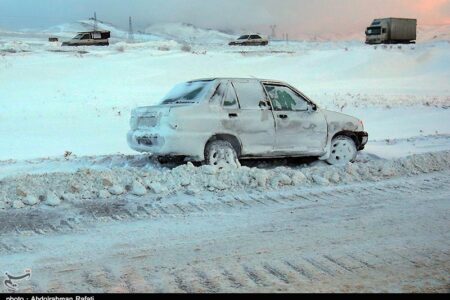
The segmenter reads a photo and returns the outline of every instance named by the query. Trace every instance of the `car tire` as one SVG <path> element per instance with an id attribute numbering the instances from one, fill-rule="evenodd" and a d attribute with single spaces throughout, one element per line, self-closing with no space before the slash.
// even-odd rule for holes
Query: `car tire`
<path id="1" fill-rule="evenodd" d="M 238 167 L 240 165 L 236 151 L 229 141 L 217 140 L 215 141 L 209 142 L 205 148 L 205 163 L 208 165 L 221 167 L 230 166 Z"/>
<path id="2" fill-rule="evenodd" d="M 334 138 L 331 143 L 330 157 L 326 160 L 328 164 L 333 165 L 341 166 L 350 163 L 354 162 L 357 156 L 358 151 L 355 143 L 353 139 L 347 136 L 340 135 Z"/>

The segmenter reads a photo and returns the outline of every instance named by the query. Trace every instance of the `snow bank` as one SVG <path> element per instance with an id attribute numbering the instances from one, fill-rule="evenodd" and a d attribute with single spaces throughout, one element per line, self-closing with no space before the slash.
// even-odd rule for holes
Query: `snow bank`
<path id="1" fill-rule="evenodd" d="M 9 41 L 11 42 L 4 43 L 4 44 L 0 46 L 0 52 L 12 53 L 29 52 L 31 51 L 31 49 L 30 45 L 25 42 L 19 41 Z"/>
<path id="2" fill-rule="evenodd" d="M 83 169 L 73 173 L 58 173 L 34 175 L 29 175 L 5 179 L 0 182 L 0 209 L 19 208 L 29 207 L 35 205 L 44 205 L 55 206 L 65 202 L 73 203 L 89 199 L 105 199 L 120 195 L 132 195 L 138 197 L 149 195 L 158 195 L 162 196 L 179 193 L 194 195 L 205 191 L 216 192 L 243 190 L 276 190 L 283 187 L 346 184 L 363 181 L 376 181 L 388 178 L 445 170 L 450 168 L 450 152 L 440 152 L 417 155 L 389 161 L 381 160 L 364 163 L 349 164 L 344 167 L 326 166 L 320 163 L 313 167 L 298 169 L 283 167 L 271 169 L 262 169 L 245 167 L 220 169 L 210 166 L 195 167 L 190 163 L 171 169 L 154 169 L 148 170 L 119 168 L 99 171 L 88 169 Z"/>

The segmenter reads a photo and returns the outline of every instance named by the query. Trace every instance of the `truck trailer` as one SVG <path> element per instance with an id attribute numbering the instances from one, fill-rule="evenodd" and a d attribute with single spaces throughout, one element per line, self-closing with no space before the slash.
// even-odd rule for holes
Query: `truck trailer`
<path id="1" fill-rule="evenodd" d="M 372 23 L 366 30 L 366 44 L 406 44 L 415 43 L 417 36 L 417 19 L 395 18 L 384 18 L 382 19 L 375 19 Z"/>

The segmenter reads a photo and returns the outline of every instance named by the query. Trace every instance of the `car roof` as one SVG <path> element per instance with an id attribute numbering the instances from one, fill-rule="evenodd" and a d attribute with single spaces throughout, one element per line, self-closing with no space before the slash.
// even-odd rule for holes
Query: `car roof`
<path id="1" fill-rule="evenodd" d="M 258 78 L 246 77 L 216 77 L 214 78 L 204 78 L 193 80 L 188 81 L 188 82 L 203 81 L 210 81 L 219 80 L 217 81 L 224 80 L 250 80 L 264 82 L 276 83 L 283 84 L 288 84 L 284 82 L 283 81 L 267 79 Z"/>
<path id="2" fill-rule="evenodd" d="M 102 30 L 94 30 L 92 31 L 78 32 L 78 34 L 93 33 L 110 33 L 110 31 Z"/>

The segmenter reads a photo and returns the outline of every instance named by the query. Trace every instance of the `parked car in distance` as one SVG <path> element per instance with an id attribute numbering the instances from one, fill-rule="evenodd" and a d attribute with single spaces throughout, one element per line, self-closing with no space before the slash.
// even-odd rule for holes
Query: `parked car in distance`
<path id="1" fill-rule="evenodd" d="M 351 116 L 322 109 L 297 89 L 283 82 L 271 80 L 227 78 L 211 78 L 191 81 L 177 85 L 163 98 L 159 105 L 137 108 L 132 111 L 130 123 L 131 127 L 127 137 L 129 146 L 136 151 L 149 153 L 158 157 L 180 157 L 192 161 L 202 161 L 212 165 L 237 164 L 239 159 L 292 157 L 317 157 L 333 165 L 346 164 L 355 160 L 358 151 L 363 150 L 368 140 L 368 135 L 364 130 L 363 122 Z"/>
<path id="2" fill-rule="evenodd" d="M 72 39 L 68 41 L 62 43 L 62 46 L 108 46 L 109 44 L 110 32 L 108 31 L 92 31 L 88 32 L 80 32 Z"/>
<path id="3" fill-rule="evenodd" d="M 269 40 L 261 35 L 257 34 L 250 34 L 248 35 L 243 35 L 241 36 L 237 39 L 229 43 L 230 46 L 265 46 L 269 44 Z"/>

